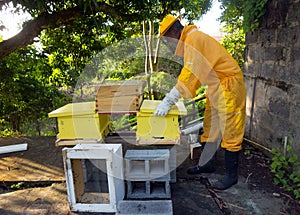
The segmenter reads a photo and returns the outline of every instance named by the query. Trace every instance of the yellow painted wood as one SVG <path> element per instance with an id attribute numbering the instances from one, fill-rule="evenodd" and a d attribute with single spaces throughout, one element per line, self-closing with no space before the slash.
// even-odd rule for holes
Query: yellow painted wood
<path id="1" fill-rule="evenodd" d="M 48 114 L 49 117 L 59 117 L 74 116 L 78 115 L 81 116 L 86 115 L 90 115 L 96 113 L 95 108 L 95 102 L 82 102 L 80 103 L 70 103 L 63 106 L 53 111 Z"/>
<path id="2" fill-rule="evenodd" d="M 172 108 L 169 112 L 167 116 L 164 117 L 154 116 L 154 112 L 157 106 L 161 101 L 149 100 L 144 100 L 139 112 L 137 114 L 137 132 L 136 134 L 137 138 L 137 142 L 153 142 L 152 140 L 158 143 L 161 143 L 173 141 L 175 143 L 179 143 L 178 139 L 180 138 L 180 132 L 179 127 L 178 116 L 186 114 L 187 112 L 183 103 L 179 102 L 175 105 Z"/>
<path id="3" fill-rule="evenodd" d="M 163 139 L 157 140 L 159 139 L 149 139 L 139 138 L 139 140 L 138 138 L 136 142 L 138 146 L 139 145 L 173 145 L 180 144 L 180 138 L 175 139 L 171 140 Z"/>
<path id="4" fill-rule="evenodd" d="M 64 106 L 48 114 L 49 117 L 57 117 L 58 127 L 59 132 L 57 136 L 58 139 L 83 139 L 88 138 L 103 139 L 105 135 L 109 132 L 110 115 L 106 114 L 99 114 L 95 112 L 95 102 L 84 102 L 80 103 L 71 103 Z"/>
<path id="5" fill-rule="evenodd" d="M 157 107 L 160 103 L 162 101 L 158 100 L 144 100 L 140 109 L 141 114 L 142 113 L 146 113 L 153 114 Z M 171 109 L 168 113 L 168 115 L 186 115 L 187 113 L 187 111 L 183 102 L 177 102 L 175 106 L 174 104 Z"/>
<path id="6" fill-rule="evenodd" d="M 178 138 L 180 134 L 178 120 L 178 116 L 174 115 L 168 115 L 165 117 L 158 117 L 148 114 L 144 114 L 138 113 L 137 116 L 137 137 L 139 137 L 142 139 L 166 139 L 170 140 Z"/>

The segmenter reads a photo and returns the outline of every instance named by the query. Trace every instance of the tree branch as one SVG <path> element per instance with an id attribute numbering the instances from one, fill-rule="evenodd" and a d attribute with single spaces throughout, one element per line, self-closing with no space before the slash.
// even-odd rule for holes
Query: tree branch
<path id="1" fill-rule="evenodd" d="M 52 14 L 47 13 L 43 13 L 37 18 L 26 23 L 22 31 L 13 37 L 0 43 L 0 58 L 4 58 L 13 52 L 21 48 L 33 43 L 34 38 L 40 34 L 43 29 L 60 27 L 61 26 L 72 24 L 74 20 L 79 19 L 82 15 L 79 8 L 75 7 L 70 9 L 52 13 Z"/>
<path id="2" fill-rule="evenodd" d="M 139 13 L 135 13 L 127 14 L 122 13 L 117 9 L 115 7 L 108 4 L 104 2 L 100 2 L 102 3 L 98 3 L 98 7 L 95 8 L 96 11 L 101 12 L 105 12 L 110 14 L 118 19 L 120 19 L 130 21 L 136 21 L 139 16 Z"/>
<path id="3" fill-rule="evenodd" d="M 30 21 L 24 25 L 23 29 L 18 34 L 11 38 L 0 43 L 0 59 L 7 56 L 13 52 L 21 48 L 33 43 L 34 38 L 35 38 L 40 34 L 42 30 L 50 28 L 56 28 L 62 26 L 68 25 L 72 25 L 74 20 L 82 17 L 85 13 L 78 7 L 74 7 L 69 9 L 60 11 L 54 12 L 50 14 L 45 12 L 40 15 L 35 19 Z M 98 4 L 96 8 L 90 8 L 90 13 L 103 12 L 108 13 L 120 20 L 124 19 L 132 21 L 137 19 L 137 14 L 122 14 L 112 6 L 103 2 Z"/>

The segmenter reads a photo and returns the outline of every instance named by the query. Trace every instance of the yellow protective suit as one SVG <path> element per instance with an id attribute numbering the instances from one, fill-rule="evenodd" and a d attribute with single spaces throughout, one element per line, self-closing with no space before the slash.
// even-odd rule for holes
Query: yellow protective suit
<path id="1" fill-rule="evenodd" d="M 201 142 L 209 142 L 216 141 L 222 137 L 221 147 L 233 152 L 238 151 L 242 148 L 242 143 L 245 127 L 245 114 L 246 92 L 244 84 L 244 78 L 241 69 L 237 63 L 220 43 L 213 38 L 198 30 L 195 25 L 185 26 L 183 30 L 175 52 L 175 54 L 184 58 L 184 65 L 178 79 L 176 86 L 183 98 L 191 98 L 195 97 L 197 89 L 203 84 L 207 85 L 207 99 L 204 117 L 204 132 L 201 137 Z"/>

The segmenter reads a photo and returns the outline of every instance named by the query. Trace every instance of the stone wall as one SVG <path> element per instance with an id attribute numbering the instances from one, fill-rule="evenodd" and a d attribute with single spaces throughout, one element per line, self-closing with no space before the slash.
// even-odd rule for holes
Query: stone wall
<path id="1" fill-rule="evenodd" d="M 269 0 L 267 7 L 267 11 L 262 21 L 261 27 L 253 32 L 247 33 L 246 38 L 245 63 L 244 70 L 247 93 L 247 108 L 246 131 L 245 136 L 249 139 L 254 141 L 270 149 L 281 147 L 286 135 L 288 140 L 300 157 L 300 0 Z"/>

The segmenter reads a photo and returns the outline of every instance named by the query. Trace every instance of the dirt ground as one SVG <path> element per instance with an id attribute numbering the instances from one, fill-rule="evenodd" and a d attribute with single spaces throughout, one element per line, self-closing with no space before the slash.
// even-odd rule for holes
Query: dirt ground
<path id="1" fill-rule="evenodd" d="M 293 215 L 300 214 L 300 201 L 293 198 L 291 193 L 286 192 L 280 187 L 273 184 L 273 177 L 270 171 L 270 164 L 271 160 L 259 150 L 245 143 L 243 151 L 240 155 L 239 176 L 239 183 L 226 191 L 218 192 L 212 190 L 209 186 L 209 182 L 216 180 L 224 174 L 225 170 L 222 150 L 218 151 L 217 158 L 217 171 L 212 174 L 207 174 L 192 176 L 186 174 L 186 169 L 190 166 L 195 164 L 197 160 L 192 160 L 185 153 L 189 150 L 184 143 L 179 145 L 176 149 L 178 157 L 178 166 L 176 169 L 176 183 L 171 183 L 171 197 L 174 215 L 180 215 L 184 214 L 195 215 L 202 214 L 200 215 L 237 214 L 241 215 L 252 214 L 289 214 Z M 86 213 L 70 212 L 64 177 L 63 164 L 61 152 L 62 147 L 55 147 L 55 137 L 20 137 L 16 138 L 0 138 L 0 146 L 22 143 L 28 143 L 28 151 L 9 153 L 0 155 L 0 175 L 1 179 L 0 190 L 0 214 L 5 215 L 30 214 L 28 215 L 45 214 L 59 214 L 63 215 L 72 214 L 92 214 Z"/>

